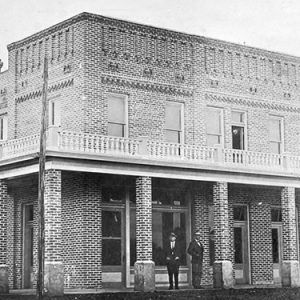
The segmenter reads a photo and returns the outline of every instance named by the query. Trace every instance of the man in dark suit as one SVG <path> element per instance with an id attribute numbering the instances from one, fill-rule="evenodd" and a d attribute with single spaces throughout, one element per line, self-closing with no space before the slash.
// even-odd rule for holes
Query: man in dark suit
<path id="1" fill-rule="evenodd" d="M 191 241 L 187 250 L 188 254 L 192 256 L 192 283 L 194 288 L 196 289 L 200 289 L 201 287 L 202 266 L 203 258 L 203 253 L 204 251 L 202 243 L 200 241 L 201 233 L 202 232 L 198 231 L 195 234 L 195 238 Z"/>
<path id="2" fill-rule="evenodd" d="M 167 242 L 166 251 L 165 249 L 166 257 L 166 261 L 169 278 L 169 290 L 173 289 L 173 276 L 174 274 L 175 288 L 175 289 L 179 289 L 178 284 L 178 277 L 180 261 L 180 249 L 179 245 L 176 241 L 176 237 L 175 233 L 171 232 L 169 236 L 169 241 Z"/>

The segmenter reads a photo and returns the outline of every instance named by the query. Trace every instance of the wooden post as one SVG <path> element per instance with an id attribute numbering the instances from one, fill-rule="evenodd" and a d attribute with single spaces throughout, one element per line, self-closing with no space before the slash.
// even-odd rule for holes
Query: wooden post
<path id="1" fill-rule="evenodd" d="M 38 261 L 38 267 L 37 290 L 37 296 L 39 300 L 41 300 L 43 296 L 44 288 L 44 243 L 45 245 L 44 237 L 45 239 L 44 230 L 44 188 L 45 168 L 46 140 L 47 118 L 47 103 L 48 81 L 48 60 L 45 56 L 44 63 L 44 69 L 43 76 L 44 84 L 43 82 L 42 105 L 41 125 L 40 136 L 40 142 L 39 165 L 39 176 L 38 199 Z"/>

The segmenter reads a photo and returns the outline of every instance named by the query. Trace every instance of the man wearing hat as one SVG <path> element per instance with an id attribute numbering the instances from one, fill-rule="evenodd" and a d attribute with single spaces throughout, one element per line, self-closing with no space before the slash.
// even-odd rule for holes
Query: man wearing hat
<path id="1" fill-rule="evenodd" d="M 200 242 L 201 232 L 196 230 L 194 239 L 190 242 L 187 252 L 188 252 L 188 254 L 192 256 L 192 283 L 194 288 L 197 289 L 201 288 L 202 265 L 203 259 L 203 251 L 204 251 L 202 243 Z"/>
<path id="2" fill-rule="evenodd" d="M 169 241 L 167 242 L 166 251 L 166 261 L 169 278 L 169 290 L 173 289 L 173 276 L 174 274 L 175 288 L 175 289 L 179 289 L 178 284 L 178 277 L 180 261 L 180 254 L 179 245 L 176 241 L 176 234 L 172 232 L 171 232 L 169 236 Z"/>

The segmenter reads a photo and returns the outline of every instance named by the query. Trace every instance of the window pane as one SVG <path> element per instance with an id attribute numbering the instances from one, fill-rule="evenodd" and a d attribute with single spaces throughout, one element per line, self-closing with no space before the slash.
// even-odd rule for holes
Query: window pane
<path id="1" fill-rule="evenodd" d="M 232 147 L 233 149 L 237 149 L 244 150 L 244 128 L 239 126 L 232 126 Z"/>
<path id="2" fill-rule="evenodd" d="M 103 239 L 102 242 L 102 255 L 103 265 L 121 265 L 121 240 L 119 239 Z"/>
<path id="3" fill-rule="evenodd" d="M 113 136 L 120 137 L 124 137 L 124 125 L 120 124 L 108 123 L 108 135 Z"/>
<path id="4" fill-rule="evenodd" d="M 180 143 L 180 131 L 168 130 L 166 128 L 165 133 L 165 138 L 167 142 L 174 143 Z"/>
<path id="5" fill-rule="evenodd" d="M 244 114 L 245 113 L 241 112 L 232 111 L 231 117 L 233 122 L 242 123 L 244 122 Z"/>
<path id="6" fill-rule="evenodd" d="M 102 214 L 102 233 L 103 237 L 121 237 L 121 214 L 119 211 L 113 212 L 115 211 L 103 211 Z"/>
<path id="7" fill-rule="evenodd" d="M 247 208 L 244 206 L 237 206 L 233 208 L 233 210 L 234 220 L 239 221 L 243 221 L 247 220 Z"/>
<path id="8" fill-rule="evenodd" d="M 181 105 L 177 103 L 168 103 L 167 101 L 166 108 L 166 116 L 165 114 L 166 122 L 166 129 L 171 129 L 177 131 L 181 131 Z"/>
<path id="9" fill-rule="evenodd" d="M 278 119 L 271 119 L 269 124 L 270 138 L 271 141 L 275 141 L 280 142 L 281 140 L 281 121 Z"/>
<path id="10" fill-rule="evenodd" d="M 279 241 L 278 230 L 275 228 L 273 228 L 272 231 L 272 251 L 273 263 L 279 263 Z"/>
<path id="11" fill-rule="evenodd" d="M 221 114 L 220 110 L 213 109 L 209 109 L 207 112 L 207 123 L 206 121 L 207 129 L 207 133 L 209 134 L 220 135 L 221 133 Z"/>
<path id="12" fill-rule="evenodd" d="M 240 227 L 235 227 L 234 230 L 234 249 L 235 263 L 241 264 L 242 262 L 243 264 L 243 243 L 242 228 Z"/>
<path id="13" fill-rule="evenodd" d="M 130 212 L 130 265 L 133 266 L 136 261 L 136 211 L 135 209 L 131 209 Z"/>
<path id="14" fill-rule="evenodd" d="M 180 189 L 162 188 L 153 188 L 152 197 L 152 203 L 155 204 L 165 205 L 180 206 L 184 206 L 186 205 L 185 196 L 185 191 Z"/>
<path id="15" fill-rule="evenodd" d="M 102 190 L 102 200 L 103 202 L 118 203 L 122 203 L 125 199 L 125 188 L 122 186 L 104 186 Z"/>
<path id="16" fill-rule="evenodd" d="M 271 221 L 274 222 L 281 222 L 282 220 L 282 213 L 281 209 L 277 208 L 272 208 L 271 211 Z"/>
<path id="17" fill-rule="evenodd" d="M 207 135 L 207 145 L 212 147 L 216 145 L 221 144 L 221 136 L 213 135 Z"/>
<path id="18" fill-rule="evenodd" d="M 112 123 L 118 123 L 125 124 L 125 101 L 124 97 L 113 96 L 109 96 L 111 97 L 108 100 L 108 121 Z"/>
<path id="19" fill-rule="evenodd" d="M 270 142 L 270 150 L 272 153 L 279 154 L 281 153 L 281 143 L 277 142 Z"/>

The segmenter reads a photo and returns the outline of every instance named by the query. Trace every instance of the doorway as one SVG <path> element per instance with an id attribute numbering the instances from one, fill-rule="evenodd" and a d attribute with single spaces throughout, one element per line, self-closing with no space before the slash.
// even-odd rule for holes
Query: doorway
<path id="1" fill-rule="evenodd" d="M 233 210 L 234 218 L 233 230 L 234 242 L 234 268 L 235 274 L 236 284 L 249 284 L 249 251 L 248 244 L 249 246 L 248 223 L 248 211 L 247 206 L 243 205 L 234 206 Z"/>
<path id="2" fill-rule="evenodd" d="M 33 271 L 33 205 L 31 204 L 27 204 L 23 206 L 23 287 L 26 289 L 34 288 L 33 287 L 34 276 Z"/>

